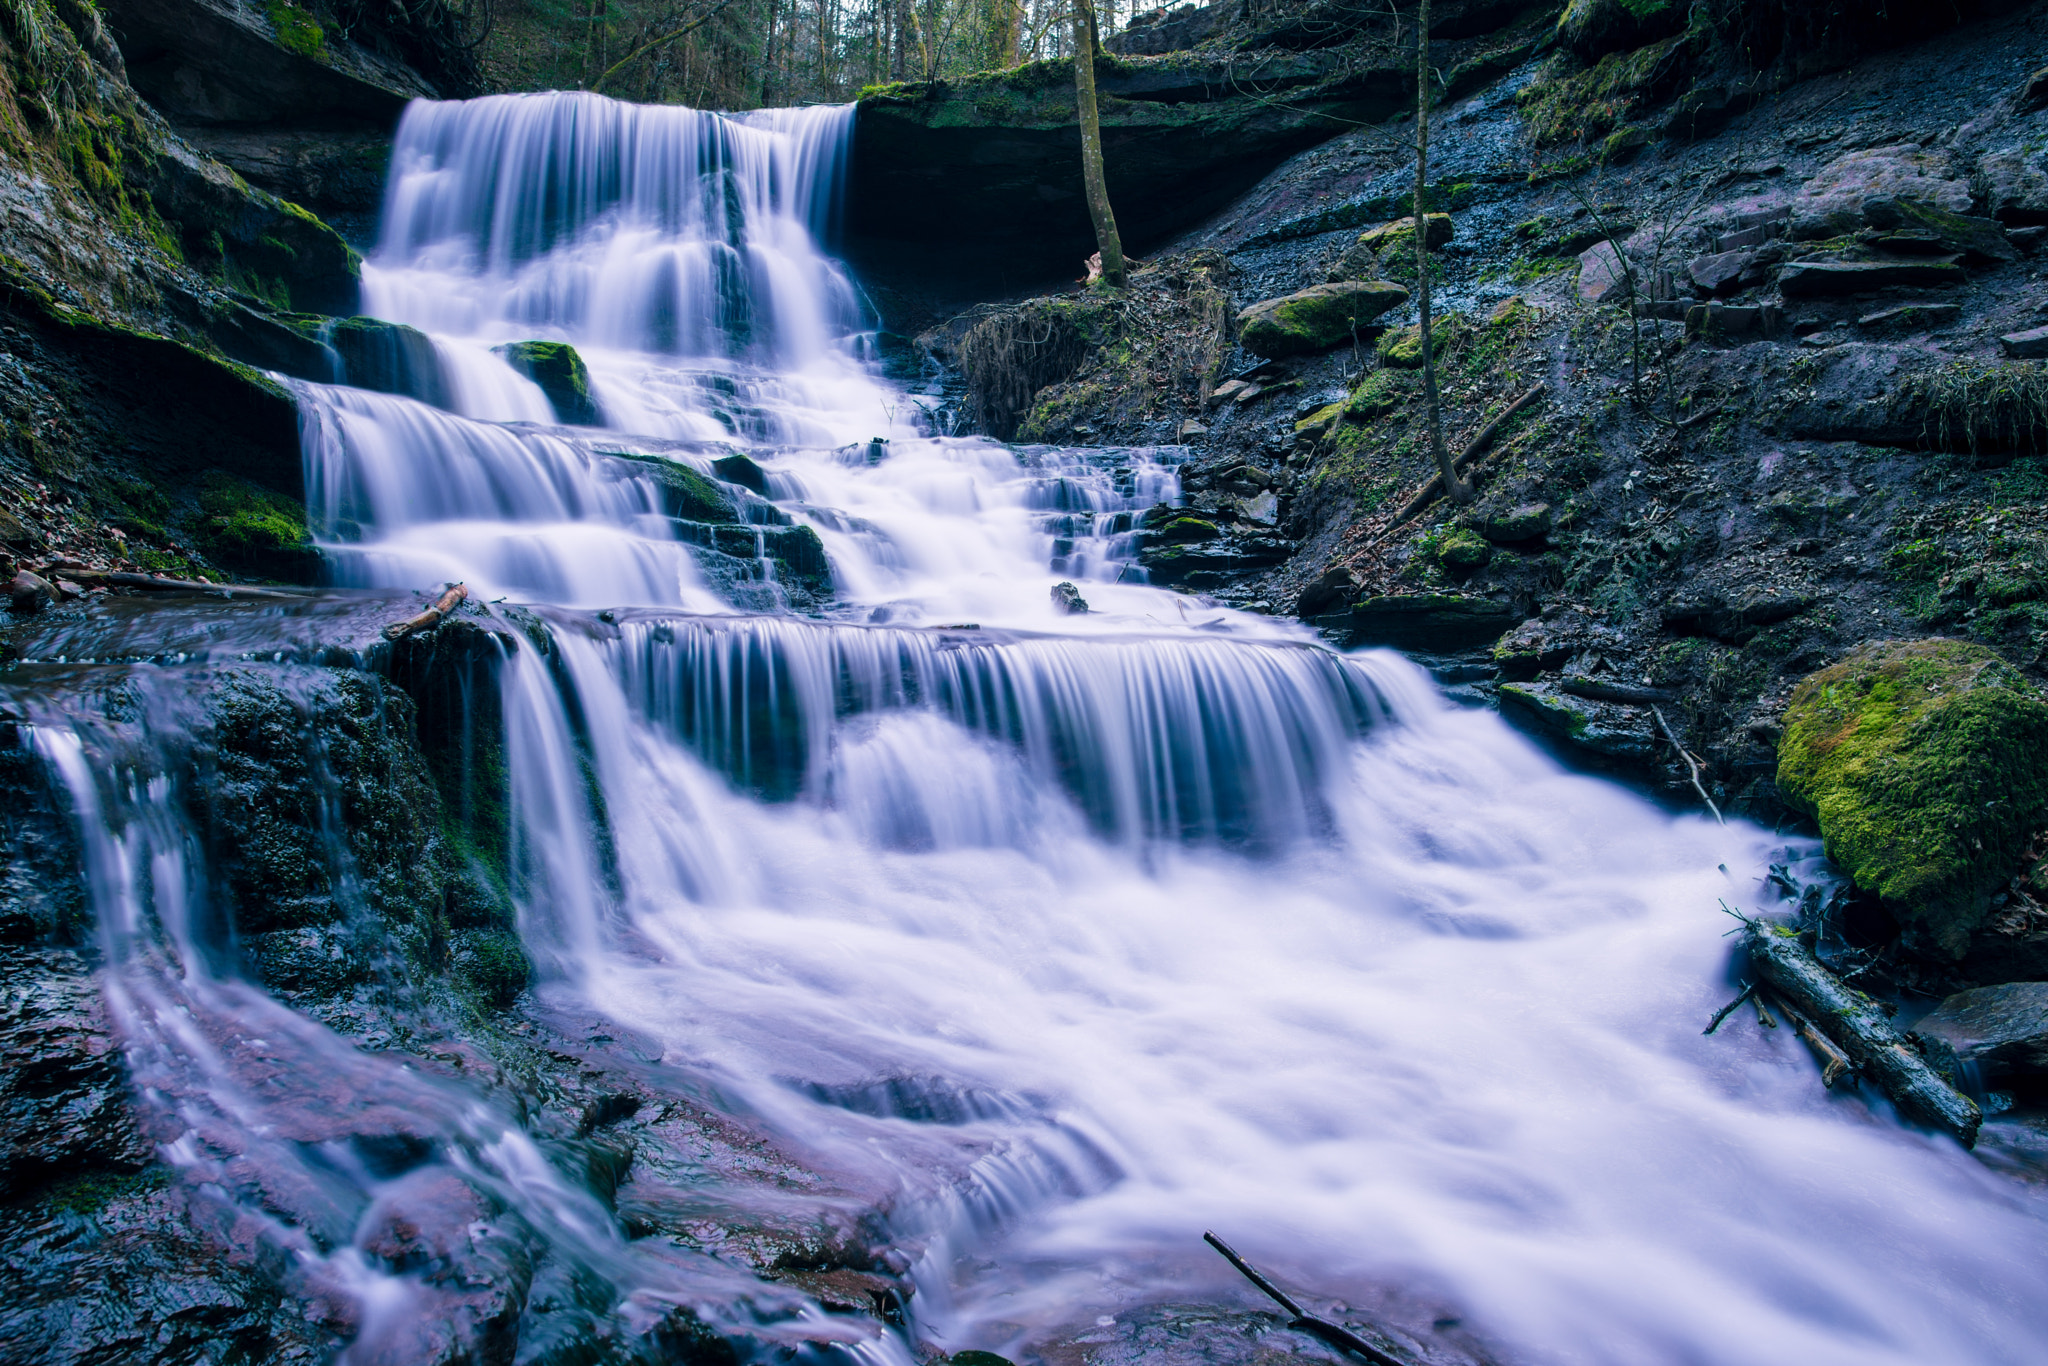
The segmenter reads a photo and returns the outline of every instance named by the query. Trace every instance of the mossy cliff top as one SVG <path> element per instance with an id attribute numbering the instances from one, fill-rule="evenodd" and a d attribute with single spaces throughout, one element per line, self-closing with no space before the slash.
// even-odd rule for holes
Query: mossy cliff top
<path id="1" fill-rule="evenodd" d="M 2027 838 L 2048 821 L 2048 702 L 2017 670 L 1988 648 L 1955 640 L 1935 639 L 1867 643 L 1840 663 L 1804 679 L 1793 692 L 1779 751 L 1778 784 L 1788 801 L 1817 818 L 1829 853 L 1862 887 L 1880 895 L 1919 947 L 1949 958 L 1961 958 L 1994 893 L 2017 869 Z"/>

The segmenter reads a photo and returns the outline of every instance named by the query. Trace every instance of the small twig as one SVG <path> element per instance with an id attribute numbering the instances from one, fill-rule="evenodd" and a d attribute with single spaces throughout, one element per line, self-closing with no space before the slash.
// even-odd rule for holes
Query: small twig
<path id="1" fill-rule="evenodd" d="M 1780 997 L 1776 999 L 1776 1004 L 1822 1066 L 1822 1080 L 1825 1088 L 1832 1089 L 1846 1077 L 1853 1077 L 1854 1065 L 1847 1053 Z"/>
<path id="2" fill-rule="evenodd" d="M 1777 1022 L 1770 1012 L 1767 1005 L 1765 996 L 1761 991 L 1751 995 L 1751 1001 L 1755 1009 L 1759 1024 L 1764 1027 L 1774 1029 L 1778 1027 Z"/>
<path id="3" fill-rule="evenodd" d="M 450 584 L 434 605 L 418 615 L 403 622 L 394 623 L 384 628 L 383 635 L 388 640 L 395 641 L 437 625 L 467 599 L 468 594 L 465 583 Z"/>
<path id="4" fill-rule="evenodd" d="M 1703 1031 L 1703 1035 L 1712 1035 L 1727 1018 L 1756 993 L 1758 987 L 1752 982 L 1745 986 L 1741 993 L 1715 1013 L 1707 1026 Z"/>
<path id="5" fill-rule="evenodd" d="M 1203 1239 L 1258 1288 L 1292 1316 L 1289 1327 L 1309 1334 L 1336 1348 L 1352 1352 L 1374 1366 L 1408 1366 L 1404 1362 L 1380 1349 L 1340 1326 L 1306 1314 L 1299 1305 L 1259 1272 L 1212 1232 L 1204 1232 Z"/>
<path id="6" fill-rule="evenodd" d="M 1651 710 L 1665 736 L 1687 765 L 1692 785 L 1718 823 L 1725 826 L 1726 821 L 1700 781 L 1698 764 L 1678 741 L 1659 707 L 1652 706 Z"/>

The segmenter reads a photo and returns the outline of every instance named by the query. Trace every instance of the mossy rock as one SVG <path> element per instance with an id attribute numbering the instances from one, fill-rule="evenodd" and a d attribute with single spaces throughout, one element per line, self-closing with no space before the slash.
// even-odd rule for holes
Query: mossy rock
<path id="1" fill-rule="evenodd" d="M 447 388 L 440 370 L 439 358 L 430 338 L 410 326 L 367 317 L 355 317 L 336 320 L 325 339 L 342 361 L 344 382 L 354 387 L 408 396 L 437 407 L 449 407 Z"/>
<path id="2" fill-rule="evenodd" d="M 1816 818 L 1831 857 L 1863 888 L 1882 897 L 1916 949 L 1960 959 L 1997 890 L 2016 872 L 2026 841 L 2048 821 L 2048 700 L 2013 667 L 1982 645 L 1936 638 L 1867 643 L 1842 662 L 1803 679 L 1792 695 L 1779 752 L 1777 783 L 1788 803 Z"/>
<path id="3" fill-rule="evenodd" d="M 669 516 L 695 522 L 712 523 L 733 523 L 741 520 L 735 501 L 720 482 L 687 466 L 659 456 L 617 454 L 615 458 L 629 460 L 642 471 L 651 475 L 660 487 L 664 512 Z"/>
<path id="4" fill-rule="evenodd" d="M 1412 256 L 1414 250 L 1415 220 L 1412 215 L 1383 224 L 1362 234 L 1358 245 L 1384 258 L 1389 251 L 1403 251 Z M 1448 213 L 1426 213 L 1426 243 L 1432 251 L 1448 244 L 1454 237 L 1453 220 Z"/>
<path id="5" fill-rule="evenodd" d="M 486 1004 L 500 1010 L 510 1007 L 528 984 L 532 975 L 532 965 L 517 934 L 502 930 L 468 930 L 454 934 L 450 957 L 458 978 Z"/>
<path id="6" fill-rule="evenodd" d="M 1398 369 L 1421 369 L 1423 362 L 1419 323 L 1387 333 L 1376 343 L 1376 352 L 1382 366 Z M 1440 362 L 1446 349 L 1459 327 L 1457 315 L 1444 315 L 1433 322 L 1432 341 L 1436 359 Z"/>
<path id="7" fill-rule="evenodd" d="M 1336 401 L 1318 408 L 1294 424 L 1294 431 L 1297 436 L 1320 435 L 1343 416 L 1347 406 L 1345 401 Z"/>
<path id="8" fill-rule="evenodd" d="M 304 508 L 296 501 L 219 470 L 206 474 L 199 497 L 200 511 L 199 538 L 204 553 L 218 564 L 237 571 L 285 581 L 316 582 L 320 561 L 311 537 Z"/>
<path id="9" fill-rule="evenodd" d="M 492 349 L 512 367 L 540 387 L 551 403 L 560 422 L 567 425 L 600 426 L 603 420 L 591 392 L 589 371 L 574 347 L 567 343 L 531 340 L 502 345 Z"/>
<path id="10" fill-rule="evenodd" d="M 1409 395 L 1410 383 L 1404 375 L 1380 369 L 1371 373 L 1351 392 L 1343 408 L 1347 415 L 1361 421 L 1370 421 L 1394 411 L 1404 403 Z"/>
<path id="11" fill-rule="evenodd" d="M 1213 522 L 1194 516 L 1180 516 L 1168 521 L 1158 529 L 1157 535 L 1160 540 L 1171 543 L 1185 543 L 1214 540 L 1221 536 L 1222 532 Z"/>
<path id="12" fill-rule="evenodd" d="M 1542 539 L 1548 535 L 1552 526 L 1552 512 L 1548 503 L 1528 503 L 1515 506 L 1508 510 L 1487 515 L 1480 522 L 1476 530 L 1487 540 L 1497 544 L 1518 544 Z"/>
<path id="13" fill-rule="evenodd" d="M 1237 315 L 1241 326 L 1240 343 L 1251 353 L 1270 358 L 1324 351 L 1348 342 L 1382 314 L 1407 302 L 1408 290 L 1387 281 L 1346 281 L 1314 286 L 1297 293 L 1256 303 Z"/>
<path id="14" fill-rule="evenodd" d="M 1486 540 L 1469 530 L 1460 530 L 1445 538 L 1437 547 L 1437 558 L 1445 569 L 1457 574 L 1468 574 L 1484 566 L 1491 557 L 1494 548 Z"/>

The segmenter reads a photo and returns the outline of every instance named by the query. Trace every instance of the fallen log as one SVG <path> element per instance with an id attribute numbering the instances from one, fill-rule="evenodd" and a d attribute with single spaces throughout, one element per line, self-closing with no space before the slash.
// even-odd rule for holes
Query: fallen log
<path id="1" fill-rule="evenodd" d="M 162 578 L 136 572 L 81 569 L 67 566 L 50 572 L 81 585 L 159 592 L 201 592 L 237 597 L 296 598 L 304 595 L 284 590 L 214 583 L 205 581 Z"/>
<path id="2" fill-rule="evenodd" d="M 1945 1082 L 1869 998 L 1845 985 L 1819 962 L 1796 936 L 1762 920 L 1745 920 L 1744 942 L 1757 977 L 1777 996 L 1796 1026 L 1810 1027 L 1837 1046 L 1858 1071 L 1885 1091 L 1907 1117 L 1954 1135 L 1965 1147 L 1973 1147 L 1983 1116 L 1977 1105 Z"/>
<path id="3" fill-rule="evenodd" d="M 468 594 L 465 583 L 457 583 L 448 586 L 439 599 L 429 608 L 408 620 L 386 626 L 382 634 L 388 640 L 394 641 L 435 626 L 467 599 Z"/>
<path id="4" fill-rule="evenodd" d="M 1454 459 L 1453 470 L 1460 472 L 1485 452 L 1499 432 L 1511 419 L 1547 392 L 1547 386 L 1539 383 L 1516 399 L 1509 407 L 1485 425 Z M 1391 534 L 1418 514 L 1443 493 L 1443 483 L 1441 474 L 1431 477 L 1416 495 L 1398 511 L 1386 527 L 1372 539 L 1376 542 Z"/>

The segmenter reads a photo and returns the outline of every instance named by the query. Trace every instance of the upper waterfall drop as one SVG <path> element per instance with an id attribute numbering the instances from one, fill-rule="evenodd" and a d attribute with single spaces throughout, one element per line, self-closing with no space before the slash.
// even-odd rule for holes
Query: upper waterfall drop
<path id="1" fill-rule="evenodd" d="M 366 311 L 434 333 L 502 340 L 544 334 L 595 346 L 667 356 L 748 358 L 785 367 L 810 363 L 863 327 L 859 296 L 844 271 L 821 251 L 842 194 L 854 106 L 819 106 L 731 116 L 677 107 L 631 105 L 581 91 L 411 104 L 397 132 L 379 242 L 363 272 Z"/>

